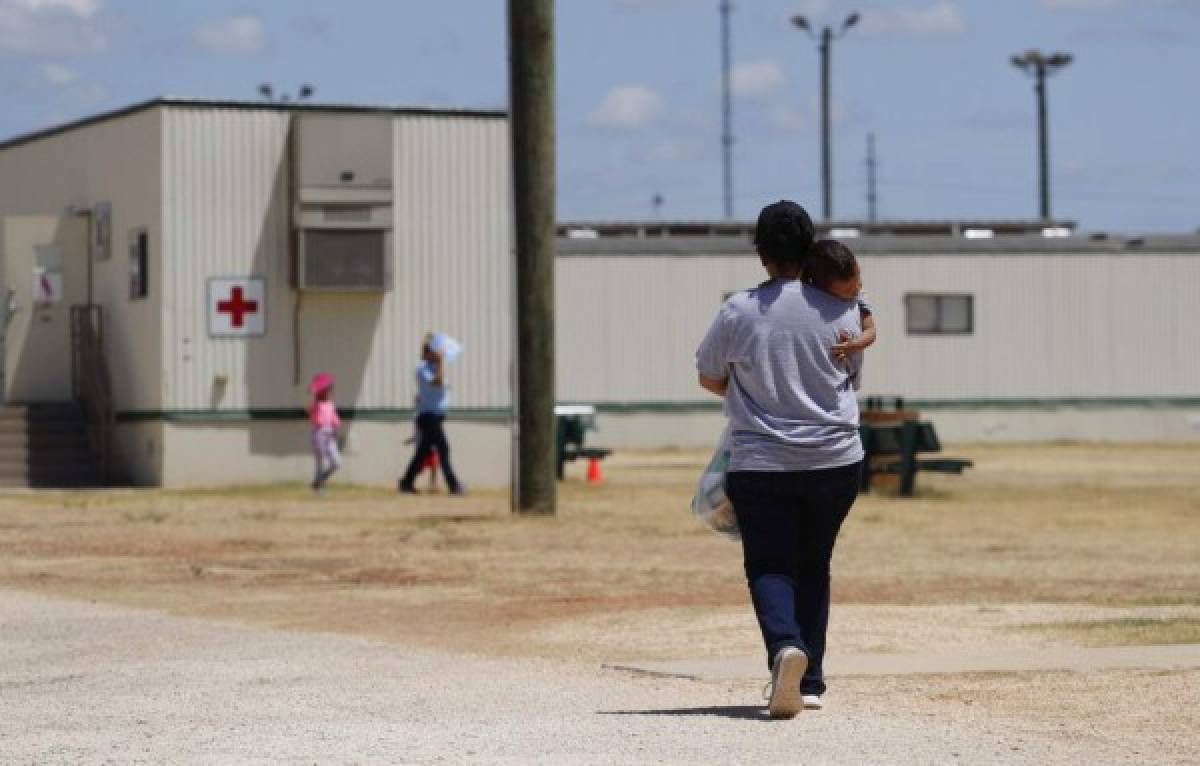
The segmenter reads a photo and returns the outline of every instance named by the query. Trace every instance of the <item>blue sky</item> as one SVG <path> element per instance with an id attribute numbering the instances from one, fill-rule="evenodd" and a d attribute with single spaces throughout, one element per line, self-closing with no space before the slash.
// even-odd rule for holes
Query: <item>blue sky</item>
<path id="1" fill-rule="evenodd" d="M 877 135 L 880 216 L 887 218 L 1031 217 L 1037 214 L 1036 127 L 1032 80 L 1008 63 L 1012 55 L 1030 48 L 1071 52 L 1076 61 L 1049 81 L 1053 206 L 1055 215 L 1075 219 L 1088 229 L 1119 231 L 1195 231 L 1200 225 L 1200 97 L 1200 0 L 733 0 L 735 215 L 748 219 L 766 202 L 788 196 L 819 212 L 818 60 L 815 42 L 788 23 L 795 12 L 835 26 L 852 10 L 864 20 L 833 46 L 835 216 L 866 215 L 866 135 Z M 309 81 L 323 102 L 503 108 L 507 100 L 506 2 L 494 0 L 0 0 L 0 136 L 7 137 L 160 95 L 252 100 L 261 81 L 289 93 Z M 719 0 L 561 0 L 557 4 L 558 39 L 559 213 L 561 219 L 649 218 L 655 194 L 663 195 L 662 218 L 715 219 L 723 213 L 720 100 Z"/>

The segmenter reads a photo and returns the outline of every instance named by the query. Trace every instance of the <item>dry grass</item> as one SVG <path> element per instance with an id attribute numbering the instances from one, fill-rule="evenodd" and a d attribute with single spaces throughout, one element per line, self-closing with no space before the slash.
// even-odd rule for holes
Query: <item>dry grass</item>
<path id="1" fill-rule="evenodd" d="M 677 452 L 619 454 L 605 464 L 607 483 L 594 487 L 572 477 L 562 485 L 559 514 L 552 518 L 513 518 L 506 493 L 482 491 L 465 498 L 399 496 L 378 489 L 337 487 L 325 498 L 313 498 L 301 485 L 194 491 L 127 491 L 11 494 L 0 497 L 0 584 L 38 591 L 295 628 L 327 630 L 483 652 L 578 654 L 590 644 L 626 656 L 666 656 L 730 614 L 746 625 L 735 641 L 753 649 L 738 547 L 700 528 L 685 510 L 705 454 Z M 1180 446 L 972 446 L 946 450 L 977 462 L 965 476 L 921 476 L 919 497 L 907 499 L 876 493 L 860 498 L 843 533 L 835 563 L 835 600 L 844 604 L 915 605 L 975 605 L 1044 602 L 1105 606 L 1200 605 L 1200 445 Z"/>
<path id="2" fill-rule="evenodd" d="M 1023 626 L 1027 630 L 1056 634 L 1068 638 L 1073 642 L 1093 646 L 1150 645 L 1200 643 L 1200 619 L 1187 617 L 1169 618 L 1131 617 L 1127 618 L 1042 623 Z"/>

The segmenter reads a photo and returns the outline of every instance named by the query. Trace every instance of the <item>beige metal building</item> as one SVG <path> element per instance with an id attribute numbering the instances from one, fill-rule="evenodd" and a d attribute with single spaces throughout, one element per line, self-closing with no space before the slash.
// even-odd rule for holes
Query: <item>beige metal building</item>
<path id="1" fill-rule="evenodd" d="M 945 440 L 1180 440 L 1200 437 L 1200 326 L 1189 318 L 1200 289 L 1200 236 L 1123 237 L 1072 234 L 1069 227 L 978 222 L 968 224 L 895 226 L 881 236 L 841 226 L 849 244 L 859 255 L 868 297 L 876 310 L 879 342 L 867 352 L 861 397 L 900 397 L 931 417 Z M 565 399 L 597 404 L 602 438 L 606 445 L 711 445 L 722 423 L 719 404 L 696 385 L 693 352 L 724 297 L 764 279 L 746 225 L 565 225 L 558 258 L 558 386 Z"/>
<path id="2" fill-rule="evenodd" d="M 101 327 L 77 326 L 75 342 L 100 341 L 110 383 L 115 467 L 136 483 L 175 486 L 301 479 L 309 472 L 304 386 L 314 372 L 326 370 L 337 376 L 335 399 L 350 425 L 344 480 L 393 483 L 409 457 L 415 367 L 424 333 L 441 330 L 460 340 L 466 352 L 449 372 L 455 416 L 447 429 L 461 474 L 468 483 L 503 484 L 510 476 L 511 230 L 508 123 L 504 112 L 159 100 L 0 143 L 0 266 L 10 297 L 2 389 L 7 402 L 63 401 L 73 398 L 71 305 L 98 305 Z"/>

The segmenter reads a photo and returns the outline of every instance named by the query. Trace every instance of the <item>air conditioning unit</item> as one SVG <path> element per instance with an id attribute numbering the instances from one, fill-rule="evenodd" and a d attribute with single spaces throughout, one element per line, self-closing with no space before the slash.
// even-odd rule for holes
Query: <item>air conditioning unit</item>
<path id="1" fill-rule="evenodd" d="M 309 291 L 354 292 L 382 292 L 392 288 L 393 191 L 392 176 L 392 120 L 380 115 L 303 115 L 297 118 L 294 221 L 297 229 L 296 288 Z"/>

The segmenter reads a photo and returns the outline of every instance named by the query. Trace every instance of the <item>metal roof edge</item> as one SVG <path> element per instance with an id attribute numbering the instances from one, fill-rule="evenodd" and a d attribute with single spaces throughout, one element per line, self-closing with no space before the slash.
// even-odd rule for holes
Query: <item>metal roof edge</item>
<path id="1" fill-rule="evenodd" d="M 1046 238 L 1035 236 L 1015 236 L 976 240 L 963 238 L 906 236 L 868 237 L 844 240 L 853 252 L 863 255 L 967 255 L 1012 254 L 1047 255 L 1062 254 L 1108 254 L 1133 256 L 1147 254 L 1200 254 L 1200 235 L 1181 234 L 1095 239 L 1083 236 L 1064 238 Z M 741 237 L 660 237 L 579 239 L 559 236 L 556 243 L 557 255 L 567 257 L 612 256 L 648 257 L 757 256 L 749 240 Z"/>
<path id="2" fill-rule="evenodd" d="M 450 116 L 489 119 L 507 119 L 508 111 L 500 109 L 479 109 L 407 106 L 384 106 L 308 103 L 280 103 L 230 100 L 212 100 L 171 97 L 158 97 L 17 136 L 0 141 L 0 151 L 20 146 L 65 133 L 128 116 L 156 107 L 177 108 L 204 108 L 346 114 L 380 114 L 420 116 Z"/>

